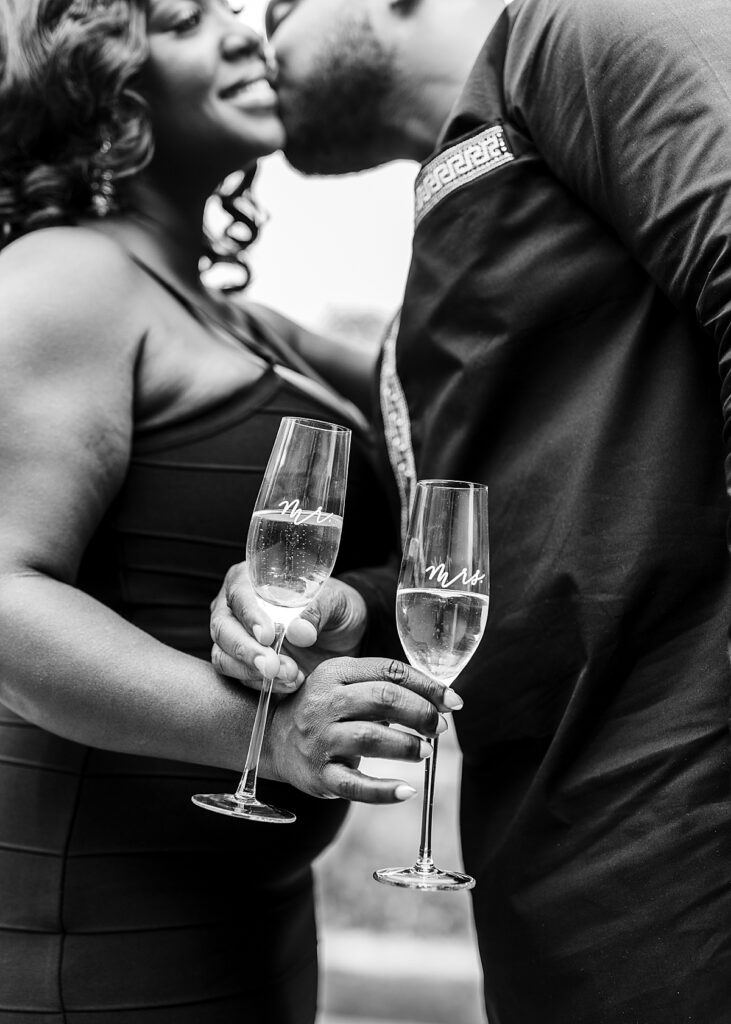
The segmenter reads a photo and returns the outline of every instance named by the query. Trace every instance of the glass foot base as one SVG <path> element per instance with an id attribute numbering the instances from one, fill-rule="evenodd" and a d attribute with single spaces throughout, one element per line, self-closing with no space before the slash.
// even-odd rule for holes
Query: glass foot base
<path id="1" fill-rule="evenodd" d="M 294 822 L 297 818 L 294 813 L 263 804 L 256 800 L 247 802 L 238 799 L 232 794 L 197 794 L 191 798 L 194 804 L 204 809 L 234 817 L 260 822 L 285 824 Z"/>
<path id="2" fill-rule="evenodd" d="M 378 882 L 389 885 L 426 891 L 451 891 L 474 888 L 476 880 L 467 874 L 451 871 L 445 871 L 435 868 L 428 870 L 421 870 L 413 866 L 406 867 L 381 869 L 373 873 L 373 878 Z"/>

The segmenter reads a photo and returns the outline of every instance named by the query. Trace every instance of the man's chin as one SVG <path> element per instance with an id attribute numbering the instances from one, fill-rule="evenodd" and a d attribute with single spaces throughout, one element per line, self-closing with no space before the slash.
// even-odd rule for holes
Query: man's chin
<path id="1" fill-rule="evenodd" d="M 288 163 L 297 171 L 305 175 L 311 175 L 324 174 L 329 172 L 320 170 L 320 162 L 309 153 L 304 153 L 295 145 L 291 145 L 287 141 L 282 151 Z"/>
<path id="2" fill-rule="evenodd" d="M 284 154 L 289 164 L 297 171 L 306 176 L 333 176 L 354 173 L 365 168 L 351 166 L 339 162 L 323 161 L 308 156 L 303 158 L 298 155 L 292 156 L 285 148 Z"/>
<path id="3" fill-rule="evenodd" d="M 387 161 L 376 159 L 372 153 L 326 149 L 319 150 L 301 146 L 289 139 L 283 149 L 283 154 L 290 165 L 299 172 L 308 176 L 329 176 L 356 173 L 376 166 Z"/>

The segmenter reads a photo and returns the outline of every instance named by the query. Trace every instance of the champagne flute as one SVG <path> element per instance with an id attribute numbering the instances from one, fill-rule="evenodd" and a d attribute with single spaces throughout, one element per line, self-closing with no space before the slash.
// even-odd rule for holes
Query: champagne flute
<path id="1" fill-rule="evenodd" d="M 286 416 L 281 422 L 258 495 L 248 532 L 246 554 L 252 584 L 259 600 L 274 622 L 275 635 L 272 648 L 279 655 L 287 626 L 316 595 L 333 570 L 341 536 L 351 436 L 351 430 L 329 422 Z M 264 677 L 242 778 L 235 794 L 200 794 L 191 798 L 196 805 L 215 812 L 262 822 L 291 823 L 297 817 L 291 812 L 266 805 L 256 798 L 256 786 L 259 761 L 273 681 L 272 677 Z"/>
<path id="2" fill-rule="evenodd" d="M 486 486 L 472 482 L 449 480 L 425 480 L 417 483 L 397 589 L 396 614 L 399 636 L 410 664 L 440 682 L 451 685 L 475 652 L 486 627 L 489 599 L 488 493 Z M 420 846 L 417 861 L 410 867 L 388 868 L 374 872 L 374 878 L 381 883 L 421 890 L 455 890 L 472 888 L 476 881 L 469 875 L 437 868 L 432 858 L 432 818 L 438 737 L 433 740 L 433 756 L 426 760 Z"/>

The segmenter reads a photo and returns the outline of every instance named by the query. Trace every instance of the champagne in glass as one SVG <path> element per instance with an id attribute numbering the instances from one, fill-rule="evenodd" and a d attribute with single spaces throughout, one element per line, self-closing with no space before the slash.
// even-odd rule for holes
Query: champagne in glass
<path id="1" fill-rule="evenodd" d="M 247 538 L 247 558 L 252 584 L 259 600 L 275 624 L 274 650 L 279 655 L 287 625 L 310 603 L 332 571 L 337 554 L 342 527 L 351 434 L 350 429 L 327 422 L 286 416 L 282 420 L 258 495 Z M 206 809 L 233 816 L 274 823 L 287 823 L 295 820 L 295 814 L 262 803 L 255 797 L 258 766 L 273 680 L 264 678 L 242 778 L 235 794 L 199 794 L 192 798 L 194 803 Z"/>
<path id="2" fill-rule="evenodd" d="M 418 482 L 400 572 L 396 602 L 397 626 L 404 650 L 411 665 L 440 682 L 450 686 L 475 652 L 485 630 L 489 601 L 488 494 L 486 486 L 464 481 L 427 480 Z M 459 872 L 440 870 L 433 862 L 431 845 L 432 817 L 438 741 L 435 737 L 432 757 L 426 761 L 420 847 L 417 861 L 410 867 L 388 868 L 374 872 L 374 878 L 381 883 L 421 890 L 455 890 L 472 888 L 475 883 L 471 876 Z"/>

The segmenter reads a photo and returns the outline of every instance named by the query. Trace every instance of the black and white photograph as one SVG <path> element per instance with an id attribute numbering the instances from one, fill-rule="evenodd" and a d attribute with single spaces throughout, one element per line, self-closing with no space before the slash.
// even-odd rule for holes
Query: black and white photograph
<path id="1" fill-rule="evenodd" d="M 725 0 L 0 0 L 0 1024 L 731 1024 L 731 5 Z"/>

